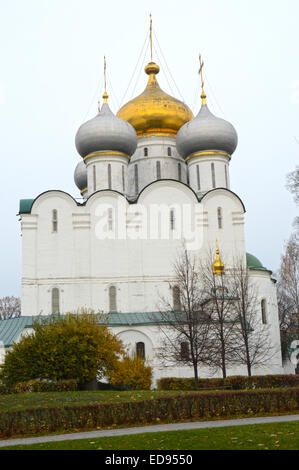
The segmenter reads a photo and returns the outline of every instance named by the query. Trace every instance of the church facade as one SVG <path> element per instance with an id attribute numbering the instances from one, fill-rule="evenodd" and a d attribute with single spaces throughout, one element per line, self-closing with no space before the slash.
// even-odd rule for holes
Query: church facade
<path id="1" fill-rule="evenodd" d="M 242 258 L 249 268 L 250 276 L 258 291 L 257 316 L 270 334 L 272 343 L 277 352 L 266 367 L 253 373 L 282 373 L 277 301 L 275 283 L 269 270 L 264 267 L 258 259 L 246 252 L 244 224 L 245 206 L 231 188 L 229 168 L 238 140 L 236 131 L 230 123 L 213 115 L 208 107 L 204 90 L 200 112 L 195 118 L 187 105 L 165 93 L 158 84 L 159 66 L 151 61 L 144 69 L 149 78 L 144 92 L 126 104 L 114 115 L 109 107 L 106 90 L 98 114 L 79 128 L 75 143 L 81 159 L 75 170 L 75 182 L 81 194 L 81 199 L 76 199 L 63 191 L 54 190 L 46 191 L 35 198 L 19 201 L 22 233 L 22 317 L 28 330 L 34 316 L 77 311 L 82 308 L 109 314 L 109 327 L 134 351 L 141 352 L 154 367 L 154 379 L 165 376 L 192 376 L 192 367 L 162 367 L 156 354 L 160 346 L 160 333 L 153 316 L 159 311 L 159 298 L 167 298 L 170 304 L 177 301 L 173 264 L 184 242 L 187 250 L 199 259 L 209 250 L 214 250 L 218 238 L 220 255 L 228 269 L 236 257 Z M 229 374 L 246 374 L 246 367 L 230 369 Z M 199 375 L 207 377 L 208 371 L 202 370 Z"/>

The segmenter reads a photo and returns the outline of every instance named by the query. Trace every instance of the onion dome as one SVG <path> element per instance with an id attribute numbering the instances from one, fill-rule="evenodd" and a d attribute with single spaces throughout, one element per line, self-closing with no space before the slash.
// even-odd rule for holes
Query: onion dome
<path id="1" fill-rule="evenodd" d="M 216 239 L 216 259 L 212 266 L 213 270 L 213 273 L 216 275 L 222 275 L 224 272 L 224 263 L 221 261 L 220 256 L 218 244 L 218 239 Z"/>
<path id="2" fill-rule="evenodd" d="M 104 101 L 102 107 L 97 116 L 83 124 L 81 126 L 77 132 L 75 142 L 78 153 L 84 158 L 93 153 L 108 151 L 118 152 L 127 156 L 132 156 L 136 149 L 137 145 L 137 137 L 134 128 L 127 122 L 115 116 L 110 109 L 108 103 L 108 96 L 106 91 L 103 96 Z"/>
<path id="3" fill-rule="evenodd" d="M 238 141 L 238 137 L 235 129 L 232 124 L 225 120 L 217 117 L 212 114 L 207 105 L 205 99 L 205 95 L 202 95 L 203 100 L 201 108 L 198 114 L 194 119 L 183 126 L 178 133 L 176 143 L 178 151 L 183 158 L 186 158 L 195 153 L 209 151 L 214 151 L 228 154 L 228 157 L 232 155 L 236 149 Z"/>
<path id="4" fill-rule="evenodd" d="M 266 271 L 267 270 L 263 265 L 260 260 L 251 254 L 247 253 L 246 252 L 246 257 L 247 265 L 248 269 L 253 270 L 262 270 Z"/>
<path id="5" fill-rule="evenodd" d="M 152 61 L 145 67 L 145 71 L 149 76 L 148 82 L 144 92 L 126 104 L 118 111 L 117 116 L 129 122 L 135 129 L 139 137 L 150 135 L 168 135 L 175 136 L 180 128 L 194 117 L 192 112 L 186 104 L 167 94 L 160 88 L 156 76 L 160 70 L 159 66 Z"/>
<path id="6" fill-rule="evenodd" d="M 77 164 L 77 165 L 75 169 L 74 176 L 74 180 L 77 187 L 79 188 L 80 192 L 82 192 L 87 189 L 87 170 L 86 165 L 83 160 Z"/>

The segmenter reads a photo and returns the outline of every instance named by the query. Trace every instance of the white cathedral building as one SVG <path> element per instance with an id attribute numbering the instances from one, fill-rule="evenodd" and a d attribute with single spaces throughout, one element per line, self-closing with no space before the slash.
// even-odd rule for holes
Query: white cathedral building
<path id="1" fill-rule="evenodd" d="M 154 379 L 168 376 L 185 377 L 193 375 L 192 367 L 162 367 L 156 356 L 161 338 L 152 314 L 158 311 L 158 301 L 162 295 L 171 302 L 177 302 L 173 264 L 184 240 L 186 248 L 200 259 L 209 248 L 214 250 L 218 238 L 221 257 L 228 268 L 235 256 L 243 257 L 250 271 L 250 275 L 258 290 L 258 315 L 261 323 L 268 329 L 277 352 L 265 369 L 253 373 L 283 373 L 282 367 L 276 289 L 270 271 L 264 267 L 258 259 L 246 252 L 244 225 L 245 208 L 240 198 L 232 191 L 229 172 L 232 156 L 237 147 L 238 137 L 232 124 L 213 115 L 209 110 L 203 90 L 201 109 L 195 118 L 187 105 L 164 92 L 156 81 L 160 66 L 151 61 L 144 69 L 149 78 L 144 92 L 124 105 L 115 116 L 110 109 L 106 90 L 98 114 L 79 128 L 74 142 L 81 159 L 75 170 L 75 182 L 82 196 L 80 200 L 63 191 L 47 190 L 35 198 L 19 201 L 22 233 L 22 317 L 18 320 L 19 326 L 11 337 L 15 340 L 31 327 L 34 316 L 77 311 L 82 308 L 109 314 L 109 327 L 132 349 L 141 351 L 153 366 Z M 229 370 L 229 375 L 246 374 L 246 367 Z M 208 372 L 199 370 L 200 376 L 207 376 Z"/>

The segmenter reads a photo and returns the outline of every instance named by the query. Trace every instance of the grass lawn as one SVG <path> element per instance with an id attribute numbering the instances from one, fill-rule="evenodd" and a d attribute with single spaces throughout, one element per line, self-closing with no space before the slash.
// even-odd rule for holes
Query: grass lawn
<path id="1" fill-rule="evenodd" d="M 23 393 L 4 395 L 0 395 L 0 411 L 9 411 L 26 409 L 50 407 L 62 407 L 66 405 L 71 406 L 82 405 L 86 405 L 94 403 L 109 403 L 127 401 L 134 401 L 154 399 L 161 397 L 175 396 L 198 393 L 212 393 L 218 390 L 192 391 L 157 391 L 149 390 L 147 391 L 86 391 L 64 392 Z M 232 393 L 232 391 L 220 390 L 223 393 Z"/>
<path id="2" fill-rule="evenodd" d="M 88 439 L 47 443 L 25 446 L 13 446 L 0 449 L 19 450 L 299 450 L 299 421 L 287 423 L 275 423 L 207 429 L 180 431 L 174 431 L 125 436 L 111 437 L 95 439 Z"/>
<path id="3" fill-rule="evenodd" d="M 168 396 L 176 396 L 186 394 L 193 394 L 197 392 L 165 391 L 155 391 L 149 390 L 147 391 L 87 391 L 65 392 L 22 393 L 18 394 L 0 395 L 0 411 L 9 411 L 36 408 L 41 408 L 48 407 L 86 405 L 94 403 L 109 403 L 127 401 L 148 400 Z"/>

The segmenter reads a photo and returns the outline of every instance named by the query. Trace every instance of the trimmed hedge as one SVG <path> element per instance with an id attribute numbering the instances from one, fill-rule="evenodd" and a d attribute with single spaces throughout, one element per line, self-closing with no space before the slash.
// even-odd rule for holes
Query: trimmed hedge
<path id="1" fill-rule="evenodd" d="M 39 392 L 59 392 L 76 391 L 78 388 L 78 381 L 74 379 L 62 380 L 55 382 L 41 380 L 35 379 L 37 380 L 32 380 L 25 382 L 20 382 L 13 387 L 13 393 Z"/>
<path id="2" fill-rule="evenodd" d="M 77 406 L 66 406 L 62 408 L 38 408 L 25 410 L 0 412 L 0 437 L 47 432 L 67 431 L 83 429 L 92 429 L 116 425 L 148 424 L 159 421 L 189 420 L 195 418 L 203 418 L 208 419 L 216 417 L 228 417 L 238 415 L 253 415 L 257 413 L 270 413 L 287 412 L 299 410 L 299 388 L 294 388 L 287 390 L 219 392 L 171 397 L 165 397 L 151 400 Z"/>
<path id="3" fill-rule="evenodd" d="M 199 379 L 199 389 L 211 389 L 224 388 L 236 390 L 267 388 L 294 387 L 299 385 L 299 375 L 266 375 L 264 376 L 254 376 L 250 377 L 246 376 L 233 376 L 225 378 Z M 195 390 L 194 378 L 162 378 L 157 381 L 158 390 L 179 390 L 190 391 Z"/>

